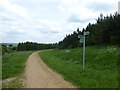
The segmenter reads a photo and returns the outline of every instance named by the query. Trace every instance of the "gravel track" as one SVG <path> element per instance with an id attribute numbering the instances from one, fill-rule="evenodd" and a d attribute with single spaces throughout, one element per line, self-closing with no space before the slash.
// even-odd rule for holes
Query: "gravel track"
<path id="1" fill-rule="evenodd" d="M 47 67 L 47 65 L 43 63 L 43 62 L 39 56 L 38 53 L 40 53 L 40 50 L 39 52 L 35 52 L 31 54 L 33 55 L 30 55 L 26 63 L 25 74 L 25 88 L 75 88 L 75 86 L 74 86 L 70 83 L 64 80 L 64 78 L 62 76 L 51 69 Z"/>

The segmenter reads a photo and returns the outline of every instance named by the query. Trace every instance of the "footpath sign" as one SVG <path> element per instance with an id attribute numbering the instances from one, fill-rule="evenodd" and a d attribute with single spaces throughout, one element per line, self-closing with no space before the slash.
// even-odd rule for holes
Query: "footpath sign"
<path id="1" fill-rule="evenodd" d="M 84 35 L 88 35 L 89 33 L 89 31 L 85 32 L 84 31 Z"/>
<path id="2" fill-rule="evenodd" d="M 80 38 L 79 42 L 80 40 L 80 43 L 83 43 L 83 62 L 82 69 L 84 72 L 85 68 L 85 36 L 88 35 L 89 35 L 89 31 L 87 31 L 85 32 L 84 30 L 83 35 L 78 35 L 78 38 Z"/>
<path id="3" fill-rule="evenodd" d="M 80 43 L 83 43 L 84 41 L 84 39 L 80 39 Z"/>
<path id="4" fill-rule="evenodd" d="M 83 35 L 78 35 L 78 38 L 83 39 Z"/>
<path id="5" fill-rule="evenodd" d="M 79 42 L 82 43 L 84 42 L 84 35 L 78 35 L 78 38 L 80 38 Z"/>

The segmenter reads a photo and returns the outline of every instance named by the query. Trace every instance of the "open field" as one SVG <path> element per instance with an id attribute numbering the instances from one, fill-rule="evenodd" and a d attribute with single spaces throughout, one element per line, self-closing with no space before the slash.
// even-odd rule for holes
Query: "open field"
<path id="1" fill-rule="evenodd" d="M 85 68 L 85 72 L 82 72 L 82 48 L 60 50 L 45 51 L 45 52 L 40 53 L 40 55 L 42 59 L 49 67 L 63 75 L 65 80 L 67 80 L 71 82 L 75 85 L 81 88 L 117 88 L 118 86 L 118 57 L 118 52 L 117 47 L 113 46 L 105 47 L 91 46 L 86 48 L 86 57 Z"/>
<path id="2" fill-rule="evenodd" d="M 28 57 L 33 51 L 26 51 L 22 52 L 16 52 L 5 54 L 2 58 L 2 79 L 9 78 L 10 77 L 14 77 L 19 75 L 24 72 L 25 64 L 26 61 Z"/>

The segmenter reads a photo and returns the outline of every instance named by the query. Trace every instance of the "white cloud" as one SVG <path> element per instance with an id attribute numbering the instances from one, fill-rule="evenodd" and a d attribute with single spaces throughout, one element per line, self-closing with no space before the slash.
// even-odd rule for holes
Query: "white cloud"
<path id="1" fill-rule="evenodd" d="M 12 2 L 38 2 L 36 3 L 41 2 L 48 2 L 46 3 L 51 2 L 60 2 L 60 0 L 9 0 Z"/>
<path id="2" fill-rule="evenodd" d="M 77 26 L 81 28 L 82 31 L 82 28 L 86 28 L 86 26 L 87 26 L 89 22 L 93 23 L 97 22 L 95 20 L 97 19 L 101 12 L 102 13 L 104 14 L 102 15 L 107 16 L 105 15 L 112 13 L 113 15 L 115 11 L 116 13 L 117 9 L 117 4 L 119 0 L 96 0 L 98 1 L 94 0 L 61 0 L 61 2 L 58 7 L 59 10 L 63 13 L 67 13 L 66 15 L 68 16 L 66 17 L 69 22 L 68 21 L 68 26 L 70 26 L 70 28 L 75 29 L 77 28 Z M 88 6 L 93 6 L 91 7 Z"/>
<path id="3" fill-rule="evenodd" d="M 58 25 L 60 24 L 55 23 L 57 22 L 50 21 L 46 19 L 40 19 L 38 22 L 40 26 L 45 27 L 50 30 L 49 31 L 51 30 L 54 31 L 61 32 L 62 28 Z"/>
<path id="4" fill-rule="evenodd" d="M 99 3 L 103 3 L 103 2 L 108 5 L 114 4 L 114 5 L 117 5 L 117 0 L 96 0 L 56 0 L 58 1 L 54 0 L 0 0 L 0 30 L 2 31 L 0 34 L 3 38 L 3 42 L 14 42 L 31 41 L 46 43 L 51 42 L 57 42 L 61 40 L 65 37 L 65 35 L 74 32 L 72 31 L 76 31 L 77 27 L 80 27 L 80 30 L 82 30 L 82 28 L 86 28 L 86 27 L 89 22 L 94 23 L 95 23 L 95 19 L 98 17 L 101 12 L 102 11 L 93 11 L 94 7 L 90 8 L 87 6 L 91 5 L 96 2 Z M 51 7 L 47 8 L 44 10 L 45 5 L 38 5 L 40 4 L 37 4 L 43 2 L 47 2 L 47 4 L 44 4 L 46 5 L 53 4 L 52 2 L 57 2 L 59 3 L 54 3 L 57 5 L 50 5 L 54 7 Z M 103 12 L 104 15 L 104 13 L 109 14 L 112 12 L 114 13 L 115 11 L 116 6 L 115 7 L 115 8 L 110 10 L 107 12 Z M 37 5 L 36 8 L 32 9 L 32 2 L 34 2 L 34 5 Z M 76 22 L 74 21 L 78 19 L 79 19 L 78 22 Z M 71 22 L 67 21 L 71 18 Z M 22 4 L 25 3 L 26 5 Z M 55 11 L 58 10 L 60 11 Z"/>
<path id="5" fill-rule="evenodd" d="M 3 41 L 1 42 L 17 42 L 28 41 L 26 40 L 30 41 L 45 42 L 43 43 L 50 42 L 57 42 L 58 40 L 58 39 L 62 38 L 62 36 L 55 38 L 53 38 L 57 36 L 55 35 L 63 35 L 60 33 L 62 30 L 63 29 L 59 26 L 60 25 L 52 21 L 45 19 L 37 19 L 33 17 L 29 19 L 30 18 L 21 17 L 21 14 L 16 14 L 16 12 L 13 12 L 8 9 L 8 10 L 1 12 L 0 13 L 0 28 Z M 0 6 L 3 8 L 6 8 L 2 6 Z"/>
<path id="6" fill-rule="evenodd" d="M 1 0 L 0 3 L 0 8 L 1 6 L 4 10 L 8 10 L 7 11 L 18 15 L 26 18 L 28 17 L 27 9 L 16 4 L 12 3 L 8 0 Z"/>
<path id="7" fill-rule="evenodd" d="M 75 14 L 82 20 L 90 18 L 97 18 L 101 12 L 104 14 L 106 15 L 112 13 L 116 12 L 117 10 L 117 4 L 119 0 L 96 0 L 98 1 L 94 0 L 61 0 L 61 2 L 60 6 L 57 7 L 60 9 L 60 10 L 70 14 L 71 15 Z M 90 5 L 92 6 L 97 9 L 96 10 L 97 11 L 93 11 L 92 8 L 87 7 Z M 103 8 L 102 4 L 103 5 L 105 6 L 106 5 L 108 6 L 109 5 L 108 9 L 111 8 L 111 9 L 106 11 L 106 8 L 108 7 Z M 101 8 L 101 11 L 99 10 L 98 12 L 97 10 L 98 7 Z M 95 5 L 96 4 L 98 5 Z M 100 6 L 101 4 L 101 7 Z M 116 8 L 116 11 L 115 10 Z"/>

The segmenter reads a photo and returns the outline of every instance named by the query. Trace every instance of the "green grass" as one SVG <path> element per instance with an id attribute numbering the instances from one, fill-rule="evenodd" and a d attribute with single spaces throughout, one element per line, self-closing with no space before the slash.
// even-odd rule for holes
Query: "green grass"
<path id="1" fill-rule="evenodd" d="M 26 61 L 28 57 L 33 51 L 26 51 L 22 52 L 15 52 L 7 54 L 5 54 L 2 58 L 2 79 L 5 79 L 6 78 L 18 76 L 24 72 L 25 64 Z"/>
<path id="2" fill-rule="evenodd" d="M 64 79 L 67 80 L 71 82 L 75 85 L 81 88 L 117 88 L 118 86 L 118 74 L 117 63 L 118 51 L 115 46 L 103 47 L 93 46 L 91 46 L 86 48 L 86 55 L 85 70 L 86 71 L 82 72 L 82 48 L 71 49 L 67 50 L 57 50 L 47 51 L 40 53 L 40 55 L 43 60 L 48 66 L 64 76 Z"/>

